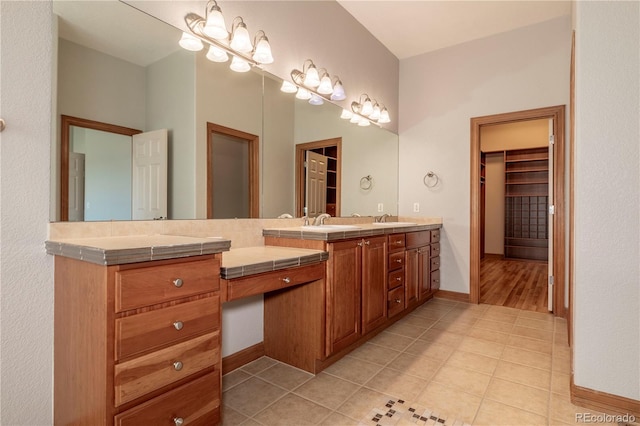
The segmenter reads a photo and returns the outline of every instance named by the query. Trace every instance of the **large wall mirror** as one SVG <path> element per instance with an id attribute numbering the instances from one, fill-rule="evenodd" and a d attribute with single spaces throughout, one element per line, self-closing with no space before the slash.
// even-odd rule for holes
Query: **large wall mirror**
<path id="1" fill-rule="evenodd" d="M 91 128 L 77 123 L 94 122 L 103 125 L 149 132 L 160 129 L 167 129 L 166 214 L 159 217 L 171 219 L 202 219 L 211 217 L 211 199 L 224 203 L 223 194 L 207 194 L 214 188 L 209 181 L 213 175 L 210 144 L 210 124 L 252 135 L 257 151 L 248 156 L 258 162 L 256 178 L 246 180 L 253 186 L 253 199 L 260 209 L 248 209 L 247 217 L 275 218 L 283 214 L 304 215 L 304 191 L 300 191 L 300 173 L 296 166 L 296 145 L 309 146 L 326 141 L 341 140 L 339 158 L 328 156 L 330 161 L 338 161 L 339 178 L 328 181 L 338 195 L 339 215 L 374 216 L 382 213 L 397 214 L 398 182 L 398 136 L 374 125 L 364 128 L 339 119 L 341 108 L 330 103 L 313 106 L 279 90 L 282 80 L 258 69 L 245 73 L 232 72 L 225 63 L 212 63 L 205 58 L 206 51 L 188 52 L 177 46 L 181 31 L 120 1 L 53 1 L 53 7 L 59 35 L 56 70 L 58 81 L 55 105 L 57 125 L 52 172 L 52 220 L 129 220 L 134 217 L 122 212 L 132 206 L 131 191 L 122 190 L 121 201 L 109 201 L 123 207 L 117 216 L 100 208 L 94 200 L 112 190 L 92 184 L 84 195 L 69 202 L 69 175 L 70 158 L 90 145 L 88 141 L 61 141 L 63 132 L 88 138 Z M 124 162 L 117 167 L 96 167 L 109 154 L 116 157 L 115 144 L 95 148 L 89 173 L 96 182 L 118 182 L 125 188 L 131 180 L 125 173 L 131 164 Z M 60 212 L 77 202 L 84 202 L 84 210 L 94 212 L 85 216 Z M 70 128 L 63 128 L 62 116 L 72 117 Z M 127 151 L 126 141 L 119 141 L 119 152 Z M 110 139 L 102 138 L 91 143 L 108 144 Z M 277 50 L 287 47 L 273 46 L 277 61 Z M 239 178 L 228 176 L 236 185 Z M 227 176 L 218 174 L 218 183 Z M 227 191 L 231 197 L 238 191 Z"/>

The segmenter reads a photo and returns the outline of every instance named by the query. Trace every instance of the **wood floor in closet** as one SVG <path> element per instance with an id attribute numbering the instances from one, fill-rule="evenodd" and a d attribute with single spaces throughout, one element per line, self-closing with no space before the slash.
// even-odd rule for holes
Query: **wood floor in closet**
<path id="1" fill-rule="evenodd" d="M 538 312 L 547 312 L 547 261 L 539 261 L 505 259 L 500 255 L 486 254 L 481 261 L 480 286 L 480 303 L 496 305 Z"/>

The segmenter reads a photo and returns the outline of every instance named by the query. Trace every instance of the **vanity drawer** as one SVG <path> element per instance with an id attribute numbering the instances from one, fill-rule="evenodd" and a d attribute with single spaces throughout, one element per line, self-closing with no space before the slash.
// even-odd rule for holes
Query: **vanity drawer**
<path id="1" fill-rule="evenodd" d="M 220 362 L 220 332 L 216 331 L 140 357 L 115 365 L 114 379 L 115 393 L 115 405 L 119 406 L 160 388 Z"/>
<path id="2" fill-rule="evenodd" d="M 440 241 L 440 229 L 435 229 L 430 231 L 431 235 L 430 234 L 431 239 L 431 243 L 438 242 Z"/>
<path id="3" fill-rule="evenodd" d="M 424 246 L 429 244 L 431 240 L 430 238 L 431 234 L 430 231 L 420 231 L 416 232 L 411 232 L 406 234 L 406 248 L 414 248 Z"/>
<path id="4" fill-rule="evenodd" d="M 405 287 L 401 286 L 388 292 L 388 317 L 390 318 L 396 315 L 404 310 L 405 292 Z"/>
<path id="5" fill-rule="evenodd" d="M 405 234 L 403 233 L 401 234 L 393 234 L 388 236 L 388 248 L 390 252 L 399 250 L 404 249 L 405 245 Z"/>
<path id="6" fill-rule="evenodd" d="M 433 271 L 438 270 L 440 267 L 440 258 L 441 257 L 437 256 L 430 259 L 430 270 Z"/>
<path id="7" fill-rule="evenodd" d="M 182 425 L 214 425 L 220 423 L 221 386 L 219 372 L 215 371 L 189 383 L 115 416 L 114 421 L 115 426 L 163 425 L 174 426 L 182 419 Z"/>
<path id="8" fill-rule="evenodd" d="M 432 243 L 430 247 L 430 257 L 434 257 L 439 256 L 440 252 L 440 243 Z"/>
<path id="9" fill-rule="evenodd" d="M 287 269 L 255 275 L 247 277 L 228 280 L 225 280 L 227 287 L 227 299 L 224 301 L 229 301 L 258 294 L 306 283 L 324 278 L 325 268 L 325 263 L 318 263 L 313 265 Z"/>
<path id="10" fill-rule="evenodd" d="M 115 300 L 116 312 L 129 310 L 190 296 L 201 293 L 218 291 L 220 286 L 219 269 L 219 262 L 216 258 L 188 262 L 182 261 L 178 263 L 172 263 L 140 268 L 122 268 L 115 273 L 115 281 L 116 295 Z"/>
<path id="11" fill-rule="evenodd" d="M 404 284 L 404 278 L 405 276 L 404 269 L 400 269 L 400 270 L 395 271 L 388 274 L 388 288 L 391 289 L 395 288 Z"/>
<path id="12" fill-rule="evenodd" d="M 220 299 L 219 295 L 214 296 L 130 316 L 116 319 L 115 324 L 116 338 L 115 342 L 116 360 L 122 359 L 136 354 L 163 346 L 201 334 L 220 329 Z"/>
<path id="13" fill-rule="evenodd" d="M 440 288 L 440 270 L 435 270 L 431 272 L 431 292 Z"/>
<path id="14" fill-rule="evenodd" d="M 391 271 L 401 268 L 404 264 L 405 260 L 405 255 L 404 251 L 399 251 L 401 252 L 390 253 L 388 256 L 388 270 Z"/>

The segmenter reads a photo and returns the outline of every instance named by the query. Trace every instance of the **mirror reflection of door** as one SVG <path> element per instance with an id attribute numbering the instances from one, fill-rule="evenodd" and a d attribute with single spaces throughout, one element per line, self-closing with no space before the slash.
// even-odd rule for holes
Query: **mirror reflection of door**
<path id="1" fill-rule="evenodd" d="M 259 218 L 259 191 L 258 150 L 259 140 L 258 136 L 211 123 L 207 123 L 207 218 L 214 219 L 237 218 Z"/>
<path id="2" fill-rule="evenodd" d="M 296 144 L 296 215 L 300 217 L 305 216 L 314 217 L 321 213 L 327 213 L 335 217 L 341 216 L 341 164 L 342 138 L 335 138 L 318 141 Z M 308 182 L 316 186 L 315 178 L 309 175 L 310 168 L 304 165 L 310 166 L 312 173 L 317 165 L 307 161 L 308 153 L 317 154 L 325 157 L 325 177 L 323 193 L 317 192 L 309 194 Z M 312 199 L 315 205 L 308 204 Z M 322 202 L 322 206 L 317 204 Z"/>
<path id="3" fill-rule="evenodd" d="M 322 213 L 326 213 L 327 207 L 326 197 L 327 189 L 327 167 L 328 157 L 312 151 L 306 151 L 306 162 L 305 166 L 306 170 L 306 190 L 305 215 L 308 217 L 316 217 Z"/>

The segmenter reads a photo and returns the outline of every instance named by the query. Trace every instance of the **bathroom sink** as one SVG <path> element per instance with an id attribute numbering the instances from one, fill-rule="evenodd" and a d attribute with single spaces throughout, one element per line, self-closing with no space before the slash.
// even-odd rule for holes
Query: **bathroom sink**
<path id="1" fill-rule="evenodd" d="M 393 227 L 398 226 L 413 226 L 417 225 L 417 223 L 409 222 L 375 222 L 371 224 L 377 226 L 389 226 Z"/>
<path id="2" fill-rule="evenodd" d="M 362 229 L 358 226 L 352 225 L 326 224 L 325 224 L 316 226 L 312 225 L 302 226 L 302 229 L 306 231 L 314 231 L 323 232 L 338 231 L 353 230 Z"/>

